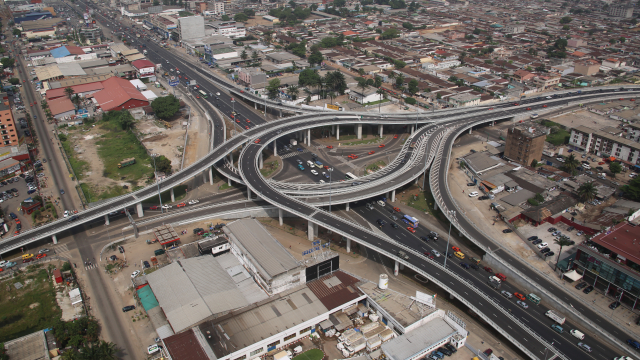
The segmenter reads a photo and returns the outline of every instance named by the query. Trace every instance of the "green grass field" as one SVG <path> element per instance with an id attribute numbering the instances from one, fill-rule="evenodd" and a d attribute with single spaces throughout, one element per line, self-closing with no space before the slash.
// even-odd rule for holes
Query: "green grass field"
<path id="1" fill-rule="evenodd" d="M 153 173 L 153 167 L 150 166 L 151 160 L 145 148 L 132 132 L 114 129 L 110 126 L 102 126 L 103 129 L 108 129 L 109 131 L 100 137 L 100 139 L 95 143 L 99 146 L 98 153 L 104 164 L 103 176 L 116 180 L 125 180 L 130 182 L 134 182 Z M 119 169 L 118 166 L 119 162 L 126 158 L 132 157 L 136 159 L 136 163 Z"/>
<path id="2" fill-rule="evenodd" d="M 292 360 L 321 360 L 324 356 L 324 354 L 321 350 L 317 349 L 311 349 L 305 352 L 304 352 L 299 355 L 295 356 Z"/>
<path id="3" fill-rule="evenodd" d="M 88 202 L 91 203 L 101 200 L 107 199 L 123 195 L 129 192 L 129 190 L 125 189 L 120 186 L 113 186 L 106 189 L 108 190 L 97 193 L 86 183 L 80 183 L 80 186 Z"/>
<path id="4" fill-rule="evenodd" d="M 0 343 L 26 335 L 52 326 L 55 320 L 61 317 L 61 311 L 57 305 L 53 286 L 46 270 L 40 265 L 32 265 L 19 275 L 3 282 L 3 287 L 8 287 L 9 291 L 3 291 L 0 295 Z M 18 290 L 13 286 L 17 282 L 23 283 L 24 287 Z"/>
<path id="5" fill-rule="evenodd" d="M 559 124 L 552 121 L 546 120 L 541 120 L 541 124 L 548 127 L 552 128 L 551 133 L 546 137 L 546 141 L 556 146 L 560 146 L 569 142 L 570 132 L 565 129 L 565 127 Z"/>
<path id="6" fill-rule="evenodd" d="M 69 139 L 64 135 L 60 135 L 59 138 L 62 146 L 66 154 L 73 171 L 79 180 L 83 179 L 82 178 L 82 174 L 89 168 L 89 163 L 85 161 L 77 159 L 75 151 L 73 149 L 73 145 Z"/>

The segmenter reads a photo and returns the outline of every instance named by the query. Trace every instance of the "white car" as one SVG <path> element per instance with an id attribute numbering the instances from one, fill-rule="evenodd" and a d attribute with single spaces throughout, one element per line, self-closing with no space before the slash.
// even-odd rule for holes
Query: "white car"
<path id="1" fill-rule="evenodd" d="M 582 164 L 582 167 L 585 169 L 591 169 L 590 165 L 588 164 Z"/>
<path id="2" fill-rule="evenodd" d="M 172 205 L 164 205 L 163 204 L 162 209 L 168 209 L 172 208 Z"/>
<path id="3" fill-rule="evenodd" d="M 140 272 L 141 271 L 137 270 L 133 272 L 131 276 L 131 278 L 133 278 L 137 277 L 140 273 Z"/>
<path id="4" fill-rule="evenodd" d="M 49 249 L 45 248 L 46 249 L 42 249 L 37 252 L 40 254 L 46 253 L 50 251 Z"/>
<path id="5" fill-rule="evenodd" d="M 197 200 L 193 199 L 195 200 L 191 200 L 187 203 L 190 205 L 196 204 L 199 203 L 199 200 Z"/>
<path id="6" fill-rule="evenodd" d="M 318 172 L 317 171 L 312 169 L 311 172 L 312 174 L 317 176 L 318 174 Z"/>
<path id="7" fill-rule="evenodd" d="M 468 194 L 470 195 L 467 196 L 471 197 L 475 197 L 479 195 L 479 193 L 475 191 L 472 192 Z"/>
<path id="8" fill-rule="evenodd" d="M 564 163 L 565 162 L 564 158 L 560 157 L 556 158 L 557 161 Z"/>
<path id="9" fill-rule="evenodd" d="M 69 216 L 69 211 L 67 210 L 65 210 L 63 214 L 64 219 L 65 218 Z"/>
<path id="10" fill-rule="evenodd" d="M 319 183 L 321 183 L 321 184 L 325 183 L 325 181 L 321 179 L 320 178 Z"/>
<path id="11" fill-rule="evenodd" d="M 552 97 L 551 96 L 547 96 L 546 99 L 552 99 Z"/>
<path id="12" fill-rule="evenodd" d="M 220 92 L 216 92 L 216 95 L 219 96 L 220 96 Z"/>
<path id="13" fill-rule="evenodd" d="M 544 249 L 542 248 L 548 247 L 548 243 L 544 242 L 539 244 L 536 246 L 540 249 Z"/>
<path id="14" fill-rule="evenodd" d="M 432 250 L 431 254 L 432 252 L 432 256 L 433 254 L 435 257 L 439 257 L 442 255 L 436 250 Z"/>

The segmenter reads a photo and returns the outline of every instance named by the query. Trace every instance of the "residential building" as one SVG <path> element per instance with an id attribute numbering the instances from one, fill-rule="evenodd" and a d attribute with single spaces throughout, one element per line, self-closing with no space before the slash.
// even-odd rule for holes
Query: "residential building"
<path id="1" fill-rule="evenodd" d="M 583 39 L 577 38 L 572 38 L 567 40 L 567 46 L 571 48 L 575 48 L 582 47 L 587 45 L 587 41 Z"/>
<path id="2" fill-rule="evenodd" d="M 628 19 L 633 17 L 633 13 L 634 9 L 633 6 L 630 6 L 626 4 L 620 4 L 618 5 L 614 5 L 609 7 L 609 15 L 613 17 L 616 17 Z"/>
<path id="3" fill-rule="evenodd" d="M 571 130 L 571 134 L 569 140 L 569 145 L 575 149 L 594 154 L 600 157 L 607 157 L 612 156 L 623 161 L 629 165 L 640 165 L 640 143 L 625 138 L 620 136 L 608 133 L 604 131 L 592 129 L 583 125 L 575 127 Z"/>
<path id="4" fill-rule="evenodd" d="M 602 61 L 602 66 L 611 68 L 613 69 L 622 67 L 626 66 L 626 61 L 622 61 L 618 59 L 614 58 L 608 58 L 608 59 Z"/>
<path id="5" fill-rule="evenodd" d="M 377 88 L 373 87 L 367 87 L 364 89 L 358 87 L 352 86 L 354 87 L 349 87 L 350 91 L 349 95 L 349 99 L 357 102 L 364 105 L 373 102 L 379 101 L 383 99 L 381 94 L 377 94 Z"/>
<path id="6" fill-rule="evenodd" d="M 509 34 L 517 34 L 525 32 L 525 28 L 526 28 L 524 24 L 509 24 L 504 27 L 504 33 Z"/>
<path id="7" fill-rule="evenodd" d="M 200 16 L 190 16 L 188 17 L 182 17 L 178 19 L 178 32 L 180 40 L 187 40 L 200 38 L 205 36 L 205 32 L 204 17 Z"/>
<path id="8" fill-rule="evenodd" d="M 132 61 L 131 65 L 136 69 L 136 77 L 139 79 L 150 78 L 150 81 L 155 81 L 155 64 L 151 61 L 144 59 Z"/>
<path id="9" fill-rule="evenodd" d="M 80 36 L 84 36 L 86 40 L 87 40 L 92 43 L 98 43 L 102 36 L 102 28 L 98 27 L 99 26 L 95 26 L 90 28 L 84 27 L 80 27 L 79 32 Z"/>
<path id="10" fill-rule="evenodd" d="M 243 24 L 239 24 L 234 21 L 214 21 L 206 25 L 214 30 L 216 35 L 226 36 L 231 38 L 242 37 L 246 36 L 246 30 Z"/>
<path id="11" fill-rule="evenodd" d="M 513 73 L 513 79 L 521 83 L 531 80 L 536 76 L 528 71 L 521 69 L 518 70 Z"/>
<path id="12" fill-rule="evenodd" d="M 266 74 L 258 68 L 242 68 L 238 73 L 239 80 L 245 85 L 251 87 L 257 88 L 265 86 L 267 81 Z"/>
<path id="13" fill-rule="evenodd" d="M 301 58 L 297 56 L 287 52 L 278 52 L 276 53 L 270 53 L 265 55 L 265 58 L 275 64 L 282 64 L 289 63 L 293 61 L 299 62 L 298 61 L 302 60 Z"/>
<path id="14" fill-rule="evenodd" d="M 598 73 L 600 69 L 600 65 L 597 61 L 593 60 L 584 60 L 582 61 L 578 61 L 574 63 L 574 72 L 586 76 L 591 76 Z"/>
<path id="15" fill-rule="evenodd" d="M 561 76 L 559 75 L 555 75 L 550 73 L 548 74 L 541 74 L 537 76 L 533 79 L 535 85 L 541 89 L 542 90 L 543 90 L 558 84 L 561 80 Z"/>
<path id="16" fill-rule="evenodd" d="M 0 135 L 2 139 L 0 145 L 0 147 L 17 146 L 19 142 L 18 133 L 16 127 L 15 122 L 8 99 L 3 99 L 6 97 L 6 93 L 2 93 L 3 96 L 2 103 L 0 103 Z"/>
<path id="17" fill-rule="evenodd" d="M 542 157 L 542 153 L 547 133 L 546 129 L 532 124 L 525 124 L 511 127 L 508 130 L 505 148 L 504 157 L 510 160 L 518 163 L 522 165 L 529 166 L 533 160 L 540 161 Z"/>
<path id="18" fill-rule="evenodd" d="M 207 3 L 207 11 L 205 11 L 205 16 L 210 15 L 224 15 L 225 13 L 225 3 L 220 1 L 213 1 L 215 2 L 211 2 Z"/>
<path id="19" fill-rule="evenodd" d="M 474 106 L 479 105 L 481 97 L 479 94 L 467 93 L 463 93 L 452 96 L 448 98 L 449 103 L 455 107 L 459 107 Z"/>

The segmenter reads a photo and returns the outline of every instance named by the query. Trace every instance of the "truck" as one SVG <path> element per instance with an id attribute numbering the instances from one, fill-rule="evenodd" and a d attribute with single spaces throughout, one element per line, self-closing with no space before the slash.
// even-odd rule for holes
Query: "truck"
<path id="1" fill-rule="evenodd" d="M 545 315 L 553 320 L 557 323 L 561 325 L 563 325 L 565 322 L 565 317 L 553 310 L 548 310 L 545 314 Z"/>
<path id="2" fill-rule="evenodd" d="M 501 286 L 502 281 L 496 277 L 494 276 L 490 276 L 488 280 L 489 285 L 491 286 L 495 289 L 499 289 Z"/>
<path id="3" fill-rule="evenodd" d="M 143 49 L 143 54 L 146 55 L 147 55 L 148 50 L 147 52 L 146 48 L 144 51 Z"/>
<path id="4" fill-rule="evenodd" d="M 294 146 L 297 145 L 297 140 L 293 139 L 290 139 L 290 144 Z"/>
<path id="5" fill-rule="evenodd" d="M 135 159 L 136 158 L 128 158 L 123 160 L 118 164 L 118 168 L 122 168 L 133 164 L 136 162 Z"/>

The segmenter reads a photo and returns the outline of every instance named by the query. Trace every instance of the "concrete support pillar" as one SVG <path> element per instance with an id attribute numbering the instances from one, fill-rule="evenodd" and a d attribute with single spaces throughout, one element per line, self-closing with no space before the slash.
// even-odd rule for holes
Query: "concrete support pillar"
<path id="1" fill-rule="evenodd" d="M 171 202 L 175 202 L 175 199 L 174 190 L 172 187 L 170 190 Z"/>
<path id="2" fill-rule="evenodd" d="M 357 139 L 362 139 L 362 124 L 357 124 Z"/>
<path id="3" fill-rule="evenodd" d="M 247 200 L 251 200 L 251 190 L 248 186 L 247 189 Z"/>
<path id="4" fill-rule="evenodd" d="M 456 298 L 454 296 L 451 292 L 449 295 L 449 298 L 453 300 L 454 299 Z"/>
<path id="5" fill-rule="evenodd" d="M 310 221 L 308 221 L 308 239 L 309 241 L 313 241 L 314 239 L 314 230 L 313 226 L 314 224 Z"/>
<path id="6" fill-rule="evenodd" d="M 438 210 L 438 207 L 437 202 L 434 201 L 434 210 Z"/>
<path id="7" fill-rule="evenodd" d="M 138 218 L 140 218 L 144 216 L 144 214 L 142 204 L 141 202 L 140 202 L 136 204 L 136 210 Z"/>
<path id="8" fill-rule="evenodd" d="M 331 135 L 334 135 L 335 133 L 335 125 L 332 125 L 331 130 Z"/>
<path id="9" fill-rule="evenodd" d="M 263 169 L 263 164 L 264 166 L 263 162 L 264 162 L 263 156 L 264 158 L 262 150 L 260 153 L 259 160 L 259 169 Z"/>
<path id="10" fill-rule="evenodd" d="M 349 211 L 349 202 L 347 202 L 346 205 L 346 211 Z"/>
<path id="11" fill-rule="evenodd" d="M 298 138 L 299 142 L 302 142 L 304 139 L 303 135 L 303 131 L 301 130 L 297 132 L 298 134 Z"/>
<path id="12" fill-rule="evenodd" d="M 338 125 L 340 124 L 336 125 L 336 140 L 339 140 L 340 138 L 340 125 Z"/>
<path id="13" fill-rule="evenodd" d="M 283 209 L 279 208 L 281 209 L 278 209 L 279 217 L 279 225 L 282 226 L 283 224 Z"/>
<path id="14" fill-rule="evenodd" d="M 419 177 L 418 179 L 417 177 L 414 181 L 414 184 L 418 184 Z"/>
<path id="15" fill-rule="evenodd" d="M 394 267 L 394 275 L 397 276 L 398 276 L 399 272 L 399 263 L 396 259 Z"/>
<path id="16" fill-rule="evenodd" d="M 52 235 L 52 238 L 53 244 L 58 244 L 57 236 L 56 235 Z"/>
<path id="17" fill-rule="evenodd" d="M 231 151 L 229 154 L 229 162 L 232 166 L 233 164 L 233 155 Z"/>
<path id="18" fill-rule="evenodd" d="M 307 146 L 310 146 L 311 144 L 311 129 L 308 129 L 307 132 Z"/>
<path id="19" fill-rule="evenodd" d="M 257 109 L 257 104 L 258 103 L 254 102 L 254 109 L 258 110 Z"/>
<path id="20" fill-rule="evenodd" d="M 395 202 L 396 190 L 394 189 L 391 193 L 390 201 L 393 202 Z"/>
<path id="21" fill-rule="evenodd" d="M 415 126 L 413 124 L 411 127 L 411 134 L 413 134 L 415 130 Z"/>
<path id="22" fill-rule="evenodd" d="M 492 121 L 491 124 L 491 126 L 495 126 L 495 121 Z"/>
<path id="23" fill-rule="evenodd" d="M 346 250 L 348 254 L 349 253 L 351 249 L 350 250 L 351 244 L 351 239 L 347 238 Z"/>
<path id="24" fill-rule="evenodd" d="M 382 138 L 383 136 L 383 125 L 381 124 L 377 127 L 379 127 L 379 137 Z"/>
<path id="25" fill-rule="evenodd" d="M 314 223 L 313 226 L 314 236 L 316 236 L 316 238 L 319 234 L 319 229 L 318 224 Z"/>
<path id="26" fill-rule="evenodd" d="M 105 225 L 110 225 L 110 220 L 108 215 L 105 215 Z"/>
<path id="27" fill-rule="evenodd" d="M 277 141 L 274 140 L 273 145 L 273 150 L 274 156 L 275 156 L 279 155 L 277 153 Z"/>
<path id="28" fill-rule="evenodd" d="M 212 167 L 209 167 L 209 179 L 210 185 L 213 185 L 213 178 Z"/>
<path id="29" fill-rule="evenodd" d="M 231 178 L 229 176 L 228 181 L 228 186 L 231 186 L 232 184 Z"/>
<path id="30" fill-rule="evenodd" d="M 279 116 L 281 119 L 282 115 L 282 111 L 280 108 L 279 112 Z"/>
<path id="31" fill-rule="evenodd" d="M 469 134 L 472 134 L 472 128 L 469 128 Z"/>

